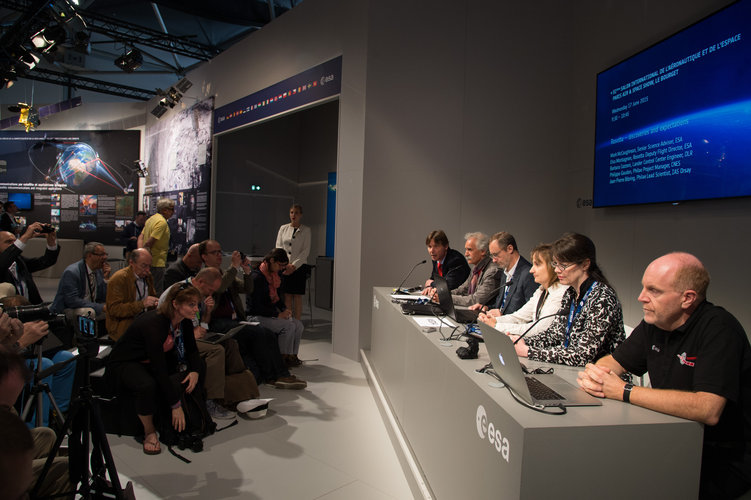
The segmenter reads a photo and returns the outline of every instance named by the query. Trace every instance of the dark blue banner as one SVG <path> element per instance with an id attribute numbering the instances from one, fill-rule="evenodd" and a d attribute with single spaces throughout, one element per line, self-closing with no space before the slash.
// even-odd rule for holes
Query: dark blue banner
<path id="1" fill-rule="evenodd" d="M 218 134 L 274 115 L 338 95 L 341 90 L 341 79 L 342 57 L 340 56 L 234 102 L 216 109 L 215 114 L 214 134 Z"/>

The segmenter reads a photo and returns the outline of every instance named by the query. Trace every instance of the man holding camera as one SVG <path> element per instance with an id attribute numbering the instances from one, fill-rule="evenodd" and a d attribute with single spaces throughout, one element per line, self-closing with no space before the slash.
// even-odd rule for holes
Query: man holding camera
<path id="1" fill-rule="evenodd" d="M 26 297 L 34 306 L 43 302 L 37 287 L 32 278 L 32 273 L 53 266 L 57 261 L 60 249 L 57 243 L 55 229 L 52 225 L 35 222 L 30 224 L 24 233 L 18 238 L 12 233 L 5 231 L 0 232 L 0 282 L 7 282 L 13 284 L 18 295 Z M 32 258 L 26 258 L 21 255 L 29 240 L 42 234 L 46 237 L 47 247 L 43 256 Z"/>

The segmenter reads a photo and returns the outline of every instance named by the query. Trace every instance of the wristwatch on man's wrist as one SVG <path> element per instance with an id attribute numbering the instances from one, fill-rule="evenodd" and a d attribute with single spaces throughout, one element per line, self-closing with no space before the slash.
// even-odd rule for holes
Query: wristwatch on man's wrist
<path id="1" fill-rule="evenodd" d="M 634 385 L 630 383 L 626 383 L 624 387 L 623 392 L 623 402 L 630 403 L 630 398 L 631 392 L 634 386 Z"/>

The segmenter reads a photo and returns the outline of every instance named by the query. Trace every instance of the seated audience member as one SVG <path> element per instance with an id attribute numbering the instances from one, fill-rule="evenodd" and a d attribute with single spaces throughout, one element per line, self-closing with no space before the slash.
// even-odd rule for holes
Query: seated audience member
<path id="1" fill-rule="evenodd" d="M 102 321 L 105 317 L 107 285 L 106 279 L 109 279 L 110 266 L 107 262 L 107 254 L 102 244 L 97 242 L 90 242 L 85 245 L 83 251 L 83 259 L 66 267 L 59 282 L 56 295 L 50 307 L 51 311 L 55 313 L 65 313 L 70 323 L 78 316 L 87 316 L 90 312 L 92 317 Z"/>
<path id="2" fill-rule="evenodd" d="M 685 253 L 671 253 L 654 260 L 644 272 L 639 300 L 644 312 L 643 320 L 614 352 L 587 366 L 579 375 L 578 384 L 590 394 L 626 402 L 664 413 L 704 423 L 703 446 L 699 498 L 738 498 L 751 488 L 751 445 L 749 441 L 751 418 L 751 347 L 743 327 L 730 312 L 705 300 L 710 278 L 703 265 L 695 256 Z M 632 386 L 619 377 L 628 372 L 639 375 L 649 372 L 651 387 Z"/>
<path id="3" fill-rule="evenodd" d="M 0 316 L 0 336 L 2 345 L 29 358 L 27 363 L 31 369 L 36 370 L 37 364 L 37 358 L 34 354 L 33 345 L 49 334 L 49 324 L 45 321 L 41 320 L 22 323 L 17 319 L 8 317 L 4 312 Z M 76 362 L 71 362 L 55 373 L 45 378 L 41 382 L 48 385 L 53 398 L 63 413 L 68 412 L 75 376 Z M 50 358 L 42 357 L 41 370 L 45 370 L 56 364 L 65 362 L 73 358 L 73 354 L 66 350 L 60 350 Z M 6 310 L 15 307 L 29 306 L 29 301 L 24 297 L 15 295 L 0 299 L 0 305 Z M 43 405 L 42 422 L 43 426 L 48 426 L 51 403 L 46 393 L 43 396 Z M 36 406 L 34 406 L 31 423 L 36 422 Z"/>
<path id="4" fill-rule="evenodd" d="M 127 259 L 130 252 L 136 248 L 137 246 L 138 237 L 142 231 L 148 214 L 144 211 L 138 211 L 136 214 L 135 219 L 126 225 L 120 238 L 125 247 L 125 258 Z"/>
<path id="5" fill-rule="evenodd" d="M 45 269 L 54 265 L 57 261 L 60 249 L 57 243 L 55 231 L 42 234 L 43 226 L 39 221 L 29 225 L 25 232 L 18 238 L 10 232 L 0 232 L 0 282 L 6 282 L 14 284 L 17 294 L 23 296 L 29 300 L 31 304 L 37 305 L 43 302 L 40 294 L 31 273 Z M 31 238 L 45 234 L 47 242 L 47 248 L 43 256 L 34 258 L 27 258 L 20 255 Z"/>
<path id="6" fill-rule="evenodd" d="M 15 235 L 19 234 L 21 229 L 21 225 L 14 215 L 18 212 L 18 208 L 13 201 L 8 201 L 3 204 L 4 213 L 0 217 L 0 231 L 4 231 L 9 232 Z"/>
<path id="7" fill-rule="evenodd" d="M 443 230 L 437 230 L 431 232 L 426 238 L 426 243 L 428 251 L 432 260 L 432 270 L 430 278 L 425 283 L 424 295 L 433 294 L 432 284 L 436 276 L 441 276 L 446 280 L 449 290 L 453 290 L 457 288 L 467 279 L 470 274 L 470 269 L 464 256 L 457 251 L 450 248 L 448 239 Z"/>
<path id="8" fill-rule="evenodd" d="M 259 383 L 270 383 L 281 389 L 303 389 L 308 386 L 305 381 L 291 375 L 280 353 L 277 335 L 264 327 L 255 325 L 247 325 L 234 336 L 238 343 L 243 360 Z M 240 293 L 252 293 L 253 285 L 248 258 L 242 260 L 239 252 L 233 251 L 231 258 L 232 266 L 224 273 L 221 286 L 214 294 L 214 306 L 211 312 L 210 330 L 216 332 L 225 332 L 238 325 L 245 319 L 245 310 Z M 216 240 L 206 240 L 200 243 L 199 251 L 204 265 L 221 271 L 222 254 L 221 245 Z M 242 282 L 237 276 L 242 274 Z"/>
<path id="9" fill-rule="evenodd" d="M 486 234 L 479 232 L 465 234 L 465 256 L 468 263 L 474 267 L 466 281 L 452 292 L 453 305 L 468 306 L 478 303 L 486 306 L 493 301 L 498 294 L 501 275 L 500 269 L 492 260 L 488 252 L 489 238 Z"/>
<path id="10" fill-rule="evenodd" d="M 199 384 L 203 385 L 204 368 L 198 352 L 193 334 L 192 320 L 197 312 L 201 293 L 194 287 L 180 285 L 172 288 L 162 305 L 156 310 L 148 311 L 135 319 L 112 349 L 105 374 L 118 392 L 126 392 L 135 395 L 135 409 L 144 429 L 143 452 L 148 455 L 158 454 L 161 450 L 154 421 L 155 413 L 164 414 L 162 410 L 171 409 L 164 415 L 178 433 L 185 429 L 185 417 L 181 404 L 181 388 L 174 384 L 171 378 L 177 376 L 186 394 L 191 393 Z"/>
<path id="11" fill-rule="evenodd" d="M 292 317 L 292 311 L 286 307 L 283 296 L 280 292 L 281 278 L 280 274 L 289 262 L 287 254 L 282 248 L 275 248 L 265 256 L 260 266 L 251 273 L 253 281 L 253 292 L 247 296 L 247 311 L 252 321 L 257 321 L 264 327 L 278 335 L 279 348 L 287 366 L 300 366 L 302 363 L 297 356 L 304 327 L 301 321 Z"/>
<path id="12" fill-rule="evenodd" d="M 113 274 L 107 286 L 106 312 L 106 326 L 109 337 L 114 340 L 119 339 L 137 316 L 148 309 L 156 307 L 158 300 L 150 274 L 151 256 L 148 250 L 140 248 L 132 251 L 129 256 L 129 265 Z"/>
<path id="13" fill-rule="evenodd" d="M 530 271 L 536 283 L 540 285 L 527 303 L 520 309 L 513 313 L 495 317 L 481 313 L 478 319 L 506 334 L 520 335 L 529 329 L 524 337 L 529 338 L 546 329 L 553 323 L 553 316 L 541 320 L 535 324 L 538 319 L 555 314 L 560 310 L 563 295 L 568 287 L 559 283 L 558 278 L 552 266 L 552 246 L 548 244 L 542 244 L 531 250 L 532 266 Z"/>
<path id="14" fill-rule="evenodd" d="M 202 264 L 199 249 L 199 244 L 197 243 L 190 246 L 185 255 L 179 260 L 173 263 L 165 272 L 164 283 L 165 289 L 178 282 L 186 280 L 187 278 L 195 276 L 201 268 Z"/>
<path id="15" fill-rule="evenodd" d="M 13 406 L 19 395 L 31 378 L 31 373 L 26 366 L 24 360 L 17 354 L 0 347 L 0 444 L 0 499 L 22 498 L 21 493 L 32 489 L 41 475 L 43 468 L 56 440 L 56 433 L 48 427 L 39 427 L 29 430 L 17 415 Z M 43 497 L 62 494 L 73 490 L 73 486 L 69 481 L 67 457 L 55 457 L 38 492 Z M 29 453 L 19 453 L 22 448 Z"/>
<path id="16" fill-rule="evenodd" d="M 492 259 L 503 271 L 500 281 L 499 293 L 493 309 L 488 310 L 482 304 L 476 303 L 470 308 L 487 310 L 487 315 L 494 317 L 514 313 L 527 303 L 538 287 L 530 273 L 531 264 L 519 254 L 517 244 L 514 237 L 506 232 L 500 232 L 493 235 L 490 240 L 489 248 Z"/>
<path id="17" fill-rule="evenodd" d="M 567 233 L 553 244 L 553 265 L 560 283 L 569 287 L 564 294 L 560 309 L 565 314 L 556 317 L 548 329 L 529 339 L 521 339 L 515 346 L 518 355 L 534 360 L 577 366 L 582 366 L 612 352 L 625 338 L 621 306 L 615 291 L 611 288 L 597 264 L 595 245 L 588 237 L 574 233 Z M 511 335 L 515 341 L 518 336 Z"/>
<path id="18" fill-rule="evenodd" d="M 27 497 L 26 492 L 33 486 L 32 465 L 34 454 L 34 442 L 31 433 L 18 416 L 6 408 L 0 407 L 0 441 L 2 445 L 0 449 L 0 498 L 11 500 L 20 500 Z"/>
<path id="19" fill-rule="evenodd" d="M 256 399 L 260 394 L 254 377 L 247 369 L 240 353 L 237 341 L 233 338 L 225 340 L 218 344 L 209 343 L 202 339 L 207 335 L 211 309 L 214 304 L 212 294 L 219 288 L 222 275 L 216 268 L 204 268 L 194 277 L 189 277 L 181 283 L 176 283 L 173 287 L 184 283 L 194 286 L 202 294 L 199 309 L 192 321 L 198 350 L 206 365 L 205 387 L 207 396 L 207 408 L 214 419 L 233 418 L 234 414 L 225 408 L 234 406 L 242 413 L 253 411 L 247 415 L 253 419 L 264 415 L 268 405 L 261 409 Z M 163 303 L 172 288 L 168 288 L 159 298 L 159 305 Z"/>

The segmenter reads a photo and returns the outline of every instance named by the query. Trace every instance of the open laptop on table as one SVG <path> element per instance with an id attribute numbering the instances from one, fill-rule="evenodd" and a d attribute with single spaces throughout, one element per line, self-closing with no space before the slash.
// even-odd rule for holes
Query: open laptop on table
<path id="1" fill-rule="evenodd" d="M 523 400 L 531 405 L 552 406 L 601 406 L 602 402 L 578 387 L 553 374 L 542 374 L 526 375 L 523 371 L 512 340 L 508 336 L 492 327 L 483 323 L 478 323 L 494 369 L 503 382 Z"/>
<path id="2" fill-rule="evenodd" d="M 402 309 L 405 314 L 438 315 L 443 314 L 447 315 L 459 323 L 475 323 L 480 312 L 463 307 L 455 308 L 448 285 L 445 279 L 439 276 L 433 280 L 433 286 L 436 290 L 439 302 L 439 304 L 432 302 L 426 303 L 406 304 L 402 304 Z"/>

